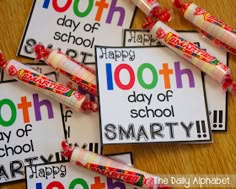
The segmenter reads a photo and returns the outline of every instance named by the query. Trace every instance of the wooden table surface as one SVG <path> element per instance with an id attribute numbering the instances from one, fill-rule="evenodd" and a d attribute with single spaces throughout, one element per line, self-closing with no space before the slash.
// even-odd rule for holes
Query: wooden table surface
<path id="1" fill-rule="evenodd" d="M 183 175 L 192 174 L 236 174 L 236 136 L 236 98 L 230 94 L 228 100 L 228 132 L 218 132 L 213 134 L 214 143 L 210 144 L 146 144 L 136 145 L 121 145 L 105 146 L 103 150 L 105 154 L 110 153 L 129 152 L 133 152 L 135 165 L 138 168 L 145 171 L 156 174 L 165 174 L 172 175 L 179 174 Z M 25 62 L 30 60 L 16 56 L 17 49 L 31 8 L 32 0 L 0 0 L 0 48 L 4 53 L 6 59 L 10 59 L 13 58 Z M 195 3 L 234 28 L 236 28 L 236 21 L 235 16 L 236 4 L 236 0 L 194 0 Z M 182 17 L 181 17 L 178 11 L 174 10 L 173 9 L 174 17 L 168 25 L 177 30 L 191 30 L 196 29 Z M 22 189 L 26 187 L 24 182 L 20 182 L 16 183 L 0 185 L 0 189 Z M 236 81 L 236 56 L 230 55 L 229 65 L 232 70 L 232 74 Z M 133 28 L 139 28 L 145 16 L 139 11 L 136 14 Z M 162 6 L 167 8 L 171 8 L 171 0 L 159 0 Z"/>

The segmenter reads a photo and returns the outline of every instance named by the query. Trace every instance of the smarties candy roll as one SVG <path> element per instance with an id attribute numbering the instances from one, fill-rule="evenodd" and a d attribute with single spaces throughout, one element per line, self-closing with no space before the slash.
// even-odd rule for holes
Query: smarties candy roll
<path id="1" fill-rule="evenodd" d="M 176 32 L 172 29 L 160 21 L 158 21 L 155 23 L 151 20 L 149 18 L 149 25 L 151 33 L 154 36 L 162 43 L 189 62 L 193 64 L 212 78 L 217 81 L 221 84 L 223 89 L 230 91 L 235 94 L 236 94 L 236 84 L 234 83 L 232 78 L 230 74 L 230 69 L 213 56 L 208 53 L 205 51 L 199 48 L 193 43 L 189 41 L 186 40 L 182 37 Z"/>
<path id="2" fill-rule="evenodd" d="M 0 65 L 6 73 L 14 79 L 18 80 L 22 83 L 29 86 L 34 88 L 35 90 L 39 91 L 63 104 L 72 108 L 78 111 L 82 108 L 84 110 L 85 110 L 89 109 L 85 106 L 87 102 L 86 101 L 86 96 L 82 95 L 77 92 L 72 90 L 57 82 L 52 80 L 45 76 L 33 70 L 19 62 L 15 60 L 10 60 L 8 61 L 3 62 L 5 63 L 0 63 Z"/>
<path id="3" fill-rule="evenodd" d="M 204 38 L 206 38 L 217 47 L 226 51 L 232 54 L 236 55 L 236 48 L 233 48 L 219 40 L 215 38 L 211 35 L 200 29 L 198 29 L 198 32 L 203 35 Z"/>
<path id="4" fill-rule="evenodd" d="M 142 11 L 145 15 L 153 17 L 157 17 L 159 19 L 164 22 L 168 22 L 171 18 L 171 15 L 168 10 L 161 10 L 160 4 L 155 0 L 129 0 L 132 2 Z"/>
<path id="5" fill-rule="evenodd" d="M 193 3 L 188 3 L 184 4 L 179 0 L 173 0 L 174 7 L 181 8 L 182 12 L 185 19 L 186 19 L 199 28 L 200 32 L 201 30 L 204 31 L 199 33 L 206 35 L 205 36 L 214 44 L 231 53 L 236 54 L 236 30 L 224 23 L 222 21 L 215 17 L 211 15 L 206 11 L 200 7 Z"/>
<path id="6" fill-rule="evenodd" d="M 95 96 L 97 96 L 96 77 L 94 71 L 82 64 L 74 60 L 62 53 L 57 50 L 53 50 L 45 49 L 45 47 L 41 45 L 36 45 L 35 48 L 35 52 L 37 55 L 37 59 L 39 59 L 43 58 L 46 63 L 51 66 L 77 84 L 89 93 Z"/>
<path id="7" fill-rule="evenodd" d="M 63 150 L 62 155 L 70 159 L 70 163 L 74 164 L 78 166 L 83 167 L 97 173 L 110 178 L 119 180 L 132 185 L 151 189 L 155 189 L 159 188 L 166 189 L 170 189 L 169 187 L 161 185 L 158 184 L 159 177 L 157 177 L 148 173 L 139 170 L 127 165 L 111 159 L 109 158 L 84 149 L 83 148 L 70 146 L 64 141 L 62 143 L 62 148 Z"/>

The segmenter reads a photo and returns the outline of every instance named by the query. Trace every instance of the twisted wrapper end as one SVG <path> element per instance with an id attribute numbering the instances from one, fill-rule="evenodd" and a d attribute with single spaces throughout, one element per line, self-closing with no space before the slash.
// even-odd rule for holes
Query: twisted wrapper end
<path id="1" fill-rule="evenodd" d="M 83 108 L 81 109 L 85 111 L 90 110 L 94 112 L 98 112 L 98 104 L 96 102 L 90 101 L 86 101 L 82 104 L 81 108 Z"/>
<path id="2" fill-rule="evenodd" d="M 157 6 L 158 7 L 153 8 L 153 9 L 150 14 L 151 17 L 158 19 L 163 22 L 169 22 L 171 19 L 172 18 L 172 14 L 171 14 L 170 10 L 167 9 L 161 10 L 161 8 Z"/>
<path id="3" fill-rule="evenodd" d="M 172 2 L 175 8 L 182 9 L 183 12 L 185 12 L 185 11 L 191 3 L 185 3 L 187 4 L 184 3 L 180 0 L 172 0 Z"/>
<path id="4" fill-rule="evenodd" d="M 68 141 L 62 141 L 61 145 L 63 152 L 61 153 L 63 157 L 69 158 L 70 159 L 72 155 L 74 148 L 74 147 L 69 145 L 67 142 Z"/>
<path id="5" fill-rule="evenodd" d="M 174 7 L 182 9 L 181 8 L 183 7 L 183 3 L 179 0 L 172 0 L 172 4 L 173 2 Z"/>
<path id="6" fill-rule="evenodd" d="M 227 74 L 229 75 L 226 75 L 223 82 L 222 87 L 224 90 L 228 90 L 230 92 L 234 95 L 236 95 L 236 84 L 233 80 L 231 76 L 232 75 Z"/>
<path id="7" fill-rule="evenodd" d="M 39 60 L 48 56 L 50 52 L 49 50 L 44 47 L 40 42 L 39 44 L 35 45 L 34 50 L 34 51 L 36 55 L 36 60 Z"/>
<path id="8" fill-rule="evenodd" d="M 0 67 L 4 67 L 6 65 L 7 61 L 4 60 L 2 51 L 0 49 Z"/>
<path id="9" fill-rule="evenodd" d="M 156 20 L 152 19 L 154 18 L 148 17 L 146 18 L 146 22 L 143 23 L 142 26 L 143 29 L 147 29 L 151 30 L 155 24 L 156 22 Z"/>

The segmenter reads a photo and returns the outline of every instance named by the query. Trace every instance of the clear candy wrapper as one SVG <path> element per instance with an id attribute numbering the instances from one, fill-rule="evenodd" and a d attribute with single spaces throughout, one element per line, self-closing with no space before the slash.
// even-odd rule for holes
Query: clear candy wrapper
<path id="1" fill-rule="evenodd" d="M 170 187 L 161 185 L 162 184 L 158 184 L 159 177 L 150 174 L 130 166 L 109 158 L 84 149 L 76 146 L 70 146 L 65 142 L 67 141 L 63 141 L 61 145 L 63 150 L 62 155 L 65 157 L 69 158 L 71 163 L 78 166 L 83 167 L 92 171 L 108 177 L 110 178 L 119 180 L 132 185 L 135 186 L 152 189 L 170 189 Z"/>
<path id="2" fill-rule="evenodd" d="M 160 42 L 168 47 L 183 58 L 197 67 L 208 75 L 222 85 L 222 88 L 236 94 L 236 85 L 233 81 L 230 71 L 229 67 L 222 63 L 215 57 L 203 50 L 198 47 L 193 43 L 187 40 L 182 37 L 175 31 L 160 21 L 154 21 L 149 18 L 148 23 L 143 25 L 145 27 L 149 26 L 151 34 L 157 38 Z"/>
<path id="3" fill-rule="evenodd" d="M 143 13 L 148 16 L 157 18 L 161 20 L 162 22 L 166 22 L 170 21 L 171 17 L 171 15 L 170 11 L 166 9 L 164 10 L 163 11 L 159 3 L 155 0 L 129 0 L 132 2 L 141 10 L 142 10 Z"/>
<path id="4" fill-rule="evenodd" d="M 8 75 L 24 84 L 34 88 L 36 90 L 43 93 L 44 94 L 61 103 L 72 108 L 77 111 L 81 110 L 88 110 L 97 111 L 97 107 L 95 106 L 91 106 L 91 104 L 87 99 L 85 95 L 78 93 L 78 92 L 66 87 L 62 84 L 55 81 L 42 74 L 41 74 L 21 63 L 15 60 L 11 60 L 7 61 L 4 60 L 3 57 L 2 53 L 0 53 L 0 67 L 2 67 L 3 71 L 7 73 Z"/>
<path id="5" fill-rule="evenodd" d="M 212 43 L 213 44 L 229 52 L 229 53 L 236 54 L 236 30 L 231 27 L 209 13 L 200 7 L 193 3 L 187 3 L 185 4 L 180 1 L 182 0 L 173 0 L 173 3 L 176 8 L 178 8 L 182 9 L 182 11 L 184 18 L 191 22 L 194 25 L 198 28 L 198 31 L 209 39 Z"/>
<path id="6" fill-rule="evenodd" d="M 36 59 L 39 59 L 38 60 L 42 58 L 47 64 L 51 66 L 56 70 L 67 77 L 68 78 L 89 93 L 95 96 L 97 96 L 96 77 L 94 71 L 85 65 L 76 61 L 57 50 L 46 49 L 44 46 L 39 44 L 35 46 L 35 52 L 37 56 Z"/>
<path id="7" fill-rule="evenodd" d="M 198 32 L 203 35 L 204 38 L 206 38 L 217 47 L 232 54 L 236 55 L 236 48 L 233 48 L 219 40 L 215 38 L 209 34 L 204 31 L 200 29 L 198 29 Z"/>

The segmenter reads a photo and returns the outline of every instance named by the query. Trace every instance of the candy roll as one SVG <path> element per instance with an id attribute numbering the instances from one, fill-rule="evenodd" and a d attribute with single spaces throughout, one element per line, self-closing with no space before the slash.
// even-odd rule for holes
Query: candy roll
<path id="1" fill-rule="evenodd" d="M 185 59 L 193 64 L 206 73 L 214 79 L 218 81 L 221 84 L 224 79 L 225 75 L 229 74 L 229 68 L 205 51 L 199 48 L 193 43 L 189 41 L 186 40 L 178 34 L 172 29 L 163 23 L 159 21 L 153 26 L 153 27 L 151 31 L 152 35 L 156 36 L 158 40 L 167 46 Z"/>
<path id="2" fill-rule="evenodd" d="M 129 0 L 132 2 L 142 11 L 145 15 L 153 17 L 157 17 L 159 19 L 164 22 L 168 22 L 171 18 L 171 15 L 168 10 L 161 10 L 160 4 L 155 0 Z"/>
<path id="3" fill-rule="evenodd" d="M 232 54 L 236 55 L 236 48 L 233 48 L 219 40 L 215 38 L 209 34 L 204 31 L 200 29 L 198 29 L 198 32 L 203 35 L 204 38 L 206 38 L 217 47 L 225 51 L 227 51 Z"/>
<path id="4" fill-rule="evenodd" d="M 236 94 L 236 84 L 234 83 L 232 78 L 230 74 L 230 69 L 216 58 L 205 51 L 199 48 L 193 43 L 189 41 L 188 41 L 182 37 L 176 32 L 165 24 L 160 21 L 155 22 L 149 18 L 149 22 L 143 25 L 145 27 L 149 26 L 151 34 L 156 37 L 159 41 L 168 47 L 183 58 L 197 67 L 202 71 L 221 84 L 223 89 L 228 90 Z"/>
<path id="5" fill-rule="evenodd" d="M 72 81 L 74 82 L 91 94 L 97 96 L 96 77 L 94 71 L 82 64 L 69 57 L 57 50 L 55 50 L 45 49 L 45 47 L 41 45 L 36 45 L 35 48 L 35 52 L 37 55 L 37 59 L 39 59 L 43 58 L 46 63 L 54 68 L 59 72 L 64 75 Z"/>
<path id="6" fill-rule="evenodd" d="M 48 96 L 57 101 L 78 111 L 81 109 L 86 110 L 91 109 L 91 107 L 88 107 L 87 101 L 85 96 L 57 82 L 52 80 L 44 75 L 39 73 L 19 62 L 15 60 L 11 60 L 7 61 L 0 60 L 0 65 L 6 73 L 14 79 L 15 79 L 28 86 Z"/>
<path id="7" fill-rule="evenodd" d="M 209 35 L 219 41 L 220 41 L 227 46 L 229 46 L 224 50 L 231 49 L 236 49 L 236 30 L 234 29 L 217 18 L 213 16 L 203 9 L 197 5 L 193 3 L 182 4 L 180 0 L 173 0 L 174 6 L 180 9 L 181 7 L 184 18 L 186 19 L 196 26 L 201 30 L 202 30 L 207 34 L 205 35 Z M 214 43 L 212 44 L 216 44 L 218 43 Z M 214 42 L 214 40 L 211 41 Z"/>
<path id="8" fill-rule="evenodd" d="M 139 170 L 135 168 L 101 155 L 89 151 L 82 148 L 73 146 L 69 146 L 64 140 L 62 143 L 62 148 L 63 150 L 62 155 L 70 159 L 70 163 L 71 163 L 78 166 L 83 167 L 92 171 L 108 177 L 114 179 L 120 180 L 131 185 L 136 186 L 152 189 L 162 188 L 163 189 L 170 189 L 169 187 L 161 185 L 158 184 L 159 177 L 150 174 Z"/>

